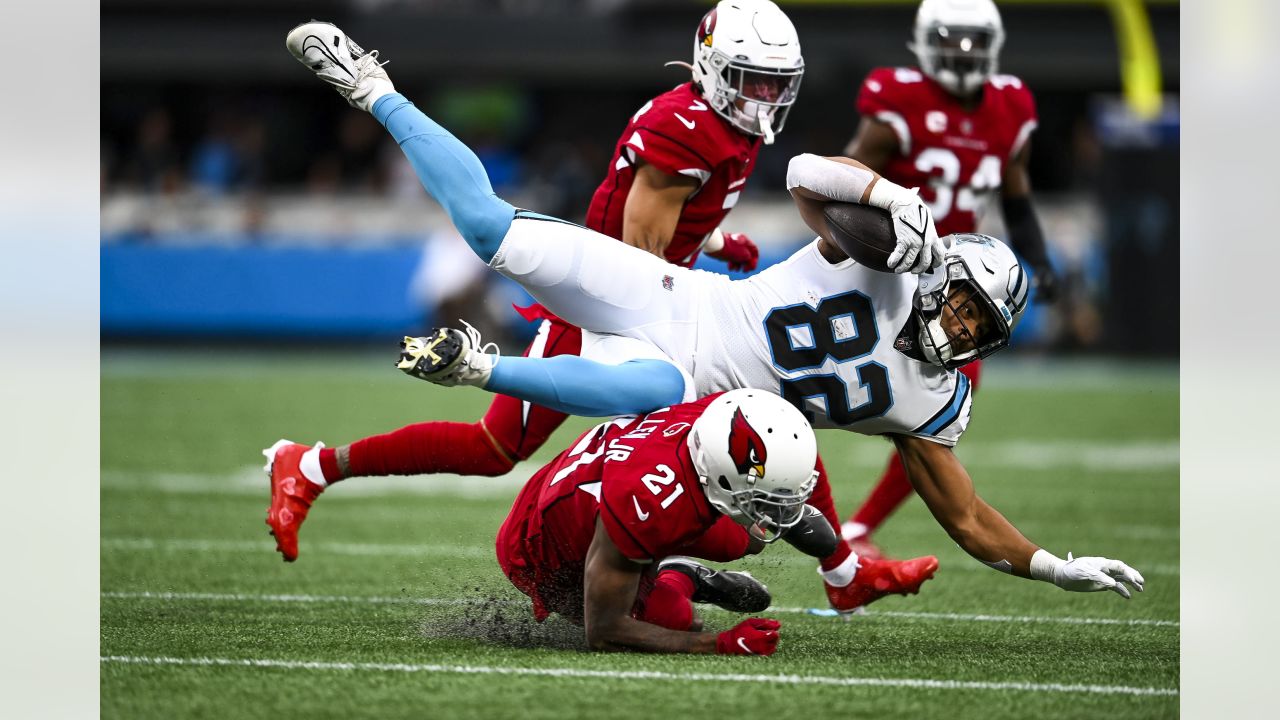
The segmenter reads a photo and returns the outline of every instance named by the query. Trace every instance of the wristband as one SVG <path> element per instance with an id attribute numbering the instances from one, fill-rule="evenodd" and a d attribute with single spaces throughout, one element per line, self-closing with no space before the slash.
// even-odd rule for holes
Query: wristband
<path id="1" fill-rule="evenodd" d="M 1057 584 L 1055 579 L 1059 569 L 1067 562 L 1043 549 L 1037 549 L 1030 559 L 1029 572 L 1031 578 Z"/>
<path id="2" fill-rule="evenodd" d="M 881 176 L 872 187 L 868 200 L 869 205 L 889 210 L 894 202 L 901 202 L 901 198 L 905 195 L 914 195 L 913 193 Z"/>

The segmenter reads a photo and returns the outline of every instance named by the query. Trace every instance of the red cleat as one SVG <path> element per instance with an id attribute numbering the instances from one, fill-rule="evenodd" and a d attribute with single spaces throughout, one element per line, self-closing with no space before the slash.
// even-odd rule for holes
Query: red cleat
<path id="1" fill-rule="evenodd" d="M 909 595 L 917 593 L 923 583 L 932 577 L 938 566 L 938 559 L 932 555 L 904 561 L 876 560 L 859 557 L 859 567 L 852 581 L 846 587 L 836 587 L 824 582 L 827 595 L 832 608 L 843 614 L 851 613 L 889 594 Z"/>
<path id="2" fill-rule="evenodd" d="M 277 548 L 286 562 L 294 562 L 298 556 L 298 531 L 315 499 L 323 492 L 324 487 L 307 480 L 301 472 L 300 463 L 303 455 L 310 447 L 282 439 L 262 452 L 268 459 L 265 468 L 271 481 L 271 500 L 266 520 L 276 541 Z"/>

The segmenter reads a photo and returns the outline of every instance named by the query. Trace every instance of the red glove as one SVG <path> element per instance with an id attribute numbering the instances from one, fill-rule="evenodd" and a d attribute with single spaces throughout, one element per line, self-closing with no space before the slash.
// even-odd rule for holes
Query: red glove
<path id="1" fill-rule="evenodd" d="M 775 652 L 779 638 L 778 631 L 781 623 L 773 619 L 757 618 L 749 618 L 731 629 L 720 634 L 717 639 L 717 653 L 737 655 L 770 655 Z"/>
<path id="2" fill-rule="evenodd" d="M 729 271 L 750 272 L 756 269 L 759 256 L 759 249 L 749 237 L 742 233 L 722 233 L 723 241 L 723 247 L 712 255 L 728 264 Z"/>

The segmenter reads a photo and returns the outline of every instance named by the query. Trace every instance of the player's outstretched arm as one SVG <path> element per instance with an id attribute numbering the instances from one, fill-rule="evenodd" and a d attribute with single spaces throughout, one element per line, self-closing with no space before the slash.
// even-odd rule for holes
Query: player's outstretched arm
<path id="1" fill-rule="evenodd" d="M 859 161 L 841 157 L 820 157 L 811 153 L 792 157 L 788 167 L 787 184 L 807 225 L 825 238 L 825 223 L 822 219 L 821 204 L 833 201 L 869 205 L 887 210 L 892 218 L 897 246 L 888 259 L 889 268 L 898 273 L 909 272 L 919 274 L 940 264 L 947 246 L 939 239 L 931 212 L 922 199 L 912 190 L 908 190 L 884 178 Z"/>
<path id="2" fill-rule="evenodd" d="M 773 654 L 778 638 L 776 621 L 752 618 L 723 633 L 677 631 L 632 618 L 631 613 L 636 601 L 639 583 L 644 567 L 626 558 L 609 537 L 601 520 L 597 519 L 595 534 L 587 554 L 584 575 L 584 620 L 587 642 L 594 651 L 632 651 L 675 653 Z"/>
<path id="3" fill-rule="evenodd" d="M 1140 591 L 1145 581 L 1139 572 L 1119 561 L 1100 557 L 1069 558 L 1064 561 L 1030 542 L 1006 518 L 977 495 L 970 476 L 949 447 L 925 439 L 898 435 L 894 440 L 905 465 L 909 479 L 934 516 L 953 539 L 969 554 L 993 568 L 1019 576 L 1051 582 L 1066 590 L 1085 592 L 1110 589 L 1127 598 L 1131 595 L 1125 583 Z"/>

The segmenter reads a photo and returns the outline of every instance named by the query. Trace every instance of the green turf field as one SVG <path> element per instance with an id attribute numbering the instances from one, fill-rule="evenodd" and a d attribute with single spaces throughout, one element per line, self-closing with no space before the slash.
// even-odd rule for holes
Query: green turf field
<path id="1" fill-rule="evenodd" d="M 958 449 L 983 496 L 1037 542 L 1064 557 L 1068 551 L 1122 558 L 1145 573 L 1148 590 L 1128 603 L 1113 593 L 1082 595 L 999 574 L 964 556 L 915 498 L 886 525 L 879 539 L 893 555 L 937 554 L 942 567 L 918 596 L 886 598 L 849 623 L 803 612 L 826 602 L 811 562 L 783 544 L 741 564 L 770 585 L 783 629 L 779 652 L 770 658 L 603 655 L 583 652 L 580 630 L 561 621 L 534 624 L 522 596 L 505 582 L 492 555 L 492 539 L 530 465 L 503 480 L 444 478 L 353 479 L 320 498 L 301 534 L 301 559 L 282 564 L 264 523 L 268 492 L 259 451 L 281 437 L 338 444 L 423 419 L 475 420 L 488 401 L 481 391 L 440 389 L 401 376 L 382 355 L 348 354 L 297 362 L 271 354 L 103 352 L 101 402 L 101 704 L 104 718 L 220 717 L 609 717 L 939 717 L 949 718 L 1168 717 L 1178 714 L 1179 629 L 1178 402 L 1176 369 L 1101 365 L 1036 366 L 990 363 L 968 432 Z M 882 440 L 828 431 L 818 434 L 842 514 L 850 511 L 874 480 L 888 451 Z M 590 423 L 573 420 L 538 457 L 547 460 Z M 705 612 L 710 629 L 727 629 L 737 618 L 714 609 Z"/>

